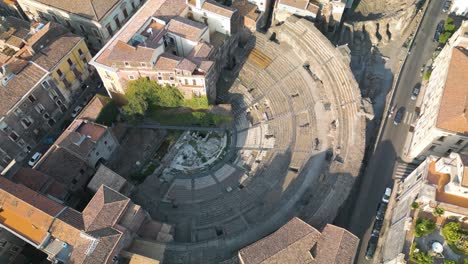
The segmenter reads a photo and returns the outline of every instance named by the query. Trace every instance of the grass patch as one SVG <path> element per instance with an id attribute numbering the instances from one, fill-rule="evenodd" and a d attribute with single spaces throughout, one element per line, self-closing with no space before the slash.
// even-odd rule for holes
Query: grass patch
<path id="1" fill-rule="evenodd" d="M 144 181 L 146 177 L 152 174 L 156 168 L 158 166 L 154 163 L 150 163 L 150 164 L 141 170 L 142 171 L 136 172 L 131 174 L 130 177 L 133 181 L 140 183 Z"/>
<path id="2" fill-rule="evenodd" d="M 423 79 L 427 81 L 429 80 L 432 72 L 432 70 L 428 70 L 424 75 Z"/>
<path id="3" fill-rule="evenodd" d="M 200 97 L 192 97 L 192 99 L 186 100 L 183 101 L 182 105 L 193 109 L 206 109 L 210 107 L 209 102 L 208 104 L 208 99 L 206 96 L 202 96 Z"/>
<path id="4" fill-rule="evenodd" d="M 218 126 L 225 122 L 231 121 L 231 117 L 223 116 L 205 112 L 199 112 L 177 113 L 168 113 L 159 110 L 155 110 L 149 115 L 154 121 L 158 122 L 162 125 L 181 126 L 194 126 L 211 127 Z"/>

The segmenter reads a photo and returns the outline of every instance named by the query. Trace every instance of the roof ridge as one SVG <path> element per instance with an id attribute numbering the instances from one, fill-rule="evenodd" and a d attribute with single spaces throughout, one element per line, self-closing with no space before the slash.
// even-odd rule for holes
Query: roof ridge
<path id="1" fill-rule="evenodd" d="M 97 20 L 99 21 L 100 19 L 98 16 L 94 7 L 93 0 L 88 0 L 91 6 L 93 12 Z"/>

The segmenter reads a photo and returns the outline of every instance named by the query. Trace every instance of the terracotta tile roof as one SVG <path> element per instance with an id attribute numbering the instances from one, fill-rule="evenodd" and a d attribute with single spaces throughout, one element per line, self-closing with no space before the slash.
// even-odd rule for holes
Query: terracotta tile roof
<path id="1" fill-rule="evenodd" d="M 85 228 L 86 231 L 92 231 L 104 228 L 114 224 L 120 218 L 131 199 L 113 190 L 106 186 L 101 186 L 92 199 L 83 211 L 83 216 Z"/>
<path id="2" fill-rule="evenodd" d="M 111 52 L 107 58 L 111 61 L 124 62 L 122 61 L 137 62 L 150 62 L 154 51 L 154 49 L 141 46 L 134 47 L 125 43 L 121 41 L 117 41 Z"/>
<path id="3" fill-rule="evenodd" d="M 106 228 L 98 230 L 89 233 L 91 236 L 99 238 L 99 242 L 93 252 L 89 255 L 85 257 L 83 264 L 97 264 L 106 263 L 112 256 L 110 255 L 121 239 L 122 237 L 122 233 L 112 228 Z"/>
<path id="4" fill-rule="evenodd" d="M 242 1 L 237 0 L 232 3 L 232 6 L 238 10 L 240 16 L 249 18 L 255 21 L 260 17 L 260 12 L 256 12 L 258 9 L 257 5 L 254 4 L 245 0 L 240 0 Z"/>
<path id="5" fill-rule="evenodd" d="M 3 177 L 0 177 L 0 201 L 2 208 L 0 212 L 0 223 L 5 226 L 14 231 L 38 245 L 47 237 L 48 230 L 54 218 L 64 207 L 61 205 L 20 184 L 16 184 Z"/>
<path id="6" fill-rule="evenodd" d="M 316 263 L 331 263 L 338 264 L 353 263 L 356 251 L 359 243 L 359 239 L 354 235 L 348 231 L 342 228 L 333 225 L 327 224 L 323 231 L 322 230 L 322 235 L 318 244 L 316 259 Z"/>
<path id="7" fill-rule="evenodd" d="M 39 192 L 44 185 L 49 181 L 50 177 L 45 174 L 31 168 L 24 168 L 26 167 L 22 168 L 13 176 L 13 180 L 18 183 L 22 184 L 31 189 L 35 191 Z"/>
<path id="8" fill-rule="evenodd" d="M 180 60 L 181 62 L 182 58 L 168 53 L 164 53 L 160 55 L 155 64 L 154 67 L 157 70 L 169 71 L 173 71 L 176 67 Z"/>
<path id="9" fill-rule="evenodd" d="M 206 42 L 202 40 L 191 50 L 188 56 L 188 58 L 192 59 L 195 58 L 208 58 L 211 54 L 213 50 L 213 46 Z"/>
<path id="10" fill-rule="evenodd" d="M 177 64 L 176 68 L 178 69 L 187 71 L 192 72 L 197 68 L 197 65 L 192 62 L 189 60 L 184 58 Z"/>
<path id="11" fill-rule="evenodd" d="M 309 0 L 280 0 L 279 3 L 285 5 L 293 7 L 299 9 L 305 10 L 309 2 Z"/>
<path id="12" fill-rule="evenodd" d="M 198 22 L 182 17 L 176 17 L 171 19 L 167 27 L 167 31 L 174 34 L 189 40 L 196 42 L 200 40 L 203 33 L 207 30 L 207 26 Z"/>
<path id="13" fill-rule="evenodd" d="M 72 184 L 73 179 L 77 178 L 81 178 L 83 174 L 90 170 L 86 162 L 79 158 L 75 155 L 63 148 L 53 145 L 44 156 L 40 160 L 34 168 L 52 177 L 56 180 L 68 186 Z"/>
<path id="14" fill-rule="evenodd" d="M 237 10 L 233 8 L 225 6 L 216 2 L 217 1 L 210 0 L 206 0 L 202 6 L 202 9 L 225 17 L 231 18 L 232 16 Z"/>
<path id="15" fill-rule="evenodd" d="M 358 239 L 353 235 L 347 231 L 338 227 L 331 226 L 327 226 L 324 230 L 322 234 L 316 229 L 299 219 L 295 217 L 275 232 L 264 238 L 244 248 L 239 251 L 239 257 L 242 263 L 246 264 L 267 263 L 301 263 L 320 264 L 324 263 L 343 264 L 353 263 L 354 256 L 358 245 Z"/>
<path id="16" fill-rule="evenodd" d="M 96 123 L 88 122 L 83 122 L 82 120 L 78 120 L 82 122 L 80 122 L 79 126 L 77 126 L 75 131 L 82 135 L 85 135 L 92 140 L 96 142 L 100 140 L 107 130 L 107 127 L 100 125 Z"/>
<path id="17" fill-rule="evenodd" d="M 40 50 L 33 58 L 33 61 L 43 67 L 47 70 L 51 70 L 80 42 L 83 38 L 77 35 L 70 33 L 66 33 L 56 39 L 48 45 Z"/>
<path id="18" fill-rule="evenodd" d="M 114 190 L 119 191 L 123 188 L 126 183 L 126 182 L 125 178 L 124 178 L 115 172 L 104 165 L 100 164 L 96 172 L 88 185 L 88 187 L 91 191 L 96 192 L 97 192 L 99 188 L 103 185 L 107 186 L 113 189 Z"/>
<path id="19" fill-rule="evenodd" d="M 30 47 L 37 52 L 41 50 L 43 46 L 44 47 L 49 45 L 49 44 L 60 36 L 68 32 L 66 28 L 61 25 L 61 24 L 53 22 L 48 22 L 48 23 L 30 37 L 27 42 L 28 46 Z"/>
<path id="20" fill-rule="evenodd" d="M 173 18 L 177 16 L 181 16 L 183 12 L 187 9 L 186 1 L 184 0 L 172 0 L 170 1 L 166 1 L 161 5 L 159 9 L 157 9 L 153 16 L 166 22 L 168 22 Z"/>
<path id="21" fill-rule="evenodd" d="M 95 95 L 85 107 L 78 116 L 77 119 L 85 120 L 95 122 L 97 118 L 103 107 L 109 103 L 111 99 L 108 97 L 100 95 Z"/>
<path id="22" fill-rule="evenodd" d="M 0 86 L 0 116 L 5 115 L 31 88 L 43 78 L 46 76 L 46 72 L 31 63 L 27 63 L 25 68 L 21 71 L 9 81 L 5 88 Z"/>
<path id="23" fill-rule="evenodd" d="M 41 3 L 55 8 L 60 9 L 66 12 L 71 13 L 93 20 L 99 21 L 105 17 L 112 8 L 122 1 L 118 0 L 76 0 L 72 1 L 54 0 L 34 0 Z"/>
<path id="24" fill-rule="evenodd" d="M 83 218 L 82 214 L 74 209 L 68 207 L 56 218 L 59 219 L 65 223 L 79 230 L 84 230 L 84 225 Z"/>
<path id="25" fill-rule="evenodd" d="M 468 50 L 460 47 L 453 48 L 451 61 L 448 70 L 448 74 L 438 114 L 436 127 L 462 134 L 468 135 L 468 74 L 467 76 L 468 68 Z"/>

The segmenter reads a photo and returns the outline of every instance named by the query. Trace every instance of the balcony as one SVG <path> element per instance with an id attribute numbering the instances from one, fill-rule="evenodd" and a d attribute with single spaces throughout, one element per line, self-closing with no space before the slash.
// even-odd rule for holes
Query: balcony
<path id="1" fill-rule="evenodd" d="M 70 65 L 70 68 L 72 71 L 76 69 L 76 64 L 74 63 Z"/>

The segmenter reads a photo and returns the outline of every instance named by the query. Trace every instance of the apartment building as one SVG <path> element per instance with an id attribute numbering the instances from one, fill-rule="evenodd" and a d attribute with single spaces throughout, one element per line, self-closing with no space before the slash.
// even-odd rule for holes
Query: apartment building
<path id="1" fill-rule="evenodd" d="M 411 173 L 400 183 L 397 192 L 396 201 L 389 222 L 389 227 L 382 256 L 384 263 L 402 263 L 401 261 L 408 252 L 404 252 L 407 236 L 412 236 L 411 225 L 413 221 L 412 206 L 415 201 L 419 206 L 420 215 L 424 213 L 431 216 L 435 207 L 439 207 L 445 210 L 443 217 L 466 223 L 468 218 L 468 156 L 456 153 L 452 153 L 447 157 L 429 156 Z"/>
<path id="2" fill-rule="evenodd" d="M 77 0 L 72 1 L 52 0 L 18 0 L 18 2 L 29 19 L 37 21 L 45 20 L 62 24 L 72 32 L 80 35 L 85 38 L 88 45 L 93 52 L 97 52 L 128 20 L 138 9 L 142 4 L 144 0 L 113 0 L 99 1 Z"/>
<path id="3" fill-rule="evenodd" d="M 138 253 L 132 252 L 130 246 L 135 239 L 146 236 L 144 232 L 149 231 L 158 235 L 153 238 L 153 248 L 157 253 L 152 254 L 153 259 L 144 258 L 153 262 L 162 261 L 164 256 L 164 243 L 172 241 L 172 227 L 152 220 L 148 213 L 138 205 L 134 204 L 129 198 L 106 186 L 102 185 L 81 213 L 69 207 L 64 206 L 20 184 L 16 184 L 3 177 L 0 177 L 0 200 L 2 207 L 0 214 L 0 226 L 41 251 L 47 254 L 50 261 L 54 263 L 71 263 L 80 264 L 103 263 L 115 263 L 126 258 L 120 255 L 125 250 L 127 258 L 138 257 Z M 154 226 L 159 226 L 160 230 L 149 230 Z"/>
<path id="4" fill-rule="evenodd" d="M 191 5 L 182 0 L 168 1 L 149 0 L 141 8 L 113 39 L 92 59 L 91 63 L 97 70 L 108 92 L 115 99 L 124 94 L 128 82 L 140 78 L 145 78 L 156 81 L 162 85 L 168 84 L 177 87 L 187 99 L 196 96 L 207 96 L 213 102 L 216 97 L 216 81 L 221 69 L 226 63 L 236 37 L 230 35 L 235 33 L 235 25 L 231 23 L 233 17 L 237 17 L 237 11 L 210 1 L 199 1 Z M 197 15 L 198 10 L 205 10 L 206 7 L 206 19 Z M 207 24 L 198 22 L 196 17 Z M 212 16 L 213 12 L 221 13 Z"/>
<path id="5" fill-rule="evenodd" d="M 76 192 L 84 190 L 91 177 L 95 174 L 95 170 L 100 162 L 108 160 L 117 148 L 119 144 L 110 128 L 90 121 L 80 119 L 76 119 L 71 124 L 60 136 L 33 168 L 52 177 L 59 182 L 66 185 L 70 192 Z"/>
<path id="6" fill-rule="evenodd" d="M 408 156 L 412 158 L 431 155 L 443 156 L 455 152 L 464 153 L 468 144 L 468 120 L 466 115 L 468 90 L 468 77 L 466 73 L 468 70 L 468 21 L 465 21 L 457 32 L 453 36 L 442 50 L 434 62 L 431 76 L 427 84 L 422 87 L 421 101 L 417 102 L 417 107 L 416 111 L 417 119 L 414 123 L 414 128 L 411 135 Z"/>

